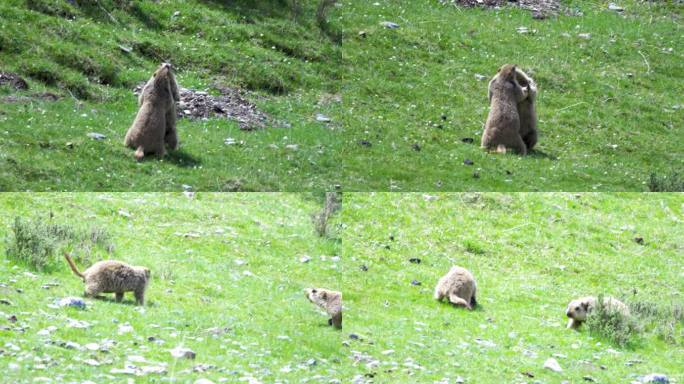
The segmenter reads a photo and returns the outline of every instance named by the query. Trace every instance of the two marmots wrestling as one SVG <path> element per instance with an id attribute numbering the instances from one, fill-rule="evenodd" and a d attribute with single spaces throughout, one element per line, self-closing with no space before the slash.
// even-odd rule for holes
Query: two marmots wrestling
<path id="1" fill-rule="evenodd" d="M 537 135 L 535 101 L 537 92 L 537 86 L 533 79 L 514 65 L 507 64 L 501 67 L 488 86 L 488 94 L 490 102 L 490 108 L 481 141 L 481 147 L 491 151 L 503 153 L 510 149 L 522 155 L 526 155 L 535 145 L 537 141 Z"/>

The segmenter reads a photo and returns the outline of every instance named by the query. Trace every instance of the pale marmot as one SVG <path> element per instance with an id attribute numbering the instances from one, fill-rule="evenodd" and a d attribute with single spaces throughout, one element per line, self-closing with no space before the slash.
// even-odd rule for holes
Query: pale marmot
<path id="1" fill-rule="evenodd" d="M 527 154 L 527 147 L 520 134 L 520 117 L 518 111 L 518 103 L 528 97 L 528 89 L 523 87 L 518 83 L 516 65 L 506 64 L 500 68 L 489 84 L 490 109 L 481 141 L 481 147 L 485 149 L 505 153 L 509 148 L 522 155 Z"/>
<path id="2" fill-rule="evenodd" d="M 330 318 L 327 323 L 337 329 L 342 329 L 342 293 L 340 292 L 319 288 L 307 288 L 305 291 L 305 295 L 310 301 L 326 311 Z"/>
<path id="3" fill-rule="evenodd" d="M 176 102 L 180 100 L 178 86 L 174 77 L 171 64 L 163 63 L 144 86 L 139 96 L 139 104 L 140 108 L 132 125 L 126 133 L 124 143 L 127 147 L 136 148 L 135 156 L 136 160 L 141 161 L 145 155 L 153 153 L 160 157 L 164 156 L 166 143 L 171 149 L 176 149 L 178 142 L 176 127 Z"/>
<path id="4" fill-rule="evenodd" d="M 578 328 L 586 319 L 588 315 L 596 308 L 597 298 L 593 296 L 588 296 L 573 300 L 569 303 L 566 309 L 566 315 L 569 319 L 567 326 L 567 328 Z M 628 317 L 630 313 L 628 307 L 620 301 L 612 297 L 603 297 L 603 305 L 608 309 L 618 311 Z"/>
<path id="5" fill-rule="evenodd" d="M 70 267 L 75 274 L 83 279 L 85 286 L 84 296 L 89 297 L 94 297 L 101 293 L 115 293 L 116 301 L 121 302 L 125 292 L 133 291 L 137 304 L 144 305 L 144 301 L 145 291 L 148 285 L 150 277 L 150 271 L 147 267 L 131 266 L 122 262 L 114 260 L 101 261 L 94 264 L 83 272 L 79 272 L 72 258 L 66 252 L 64 255 Z"/>
<path id="6" fill-rule="evenodd" d="M 462 306 L 471 311 L 476 305 L 476 283 L 472 274 L 464 268 L 457 266 L 453 266 L 446 275 L 440 278 L 435 289 L 434 298 L 441 302 L 443 298 L 447 298 L 450 303 L 457 306 Z"/>

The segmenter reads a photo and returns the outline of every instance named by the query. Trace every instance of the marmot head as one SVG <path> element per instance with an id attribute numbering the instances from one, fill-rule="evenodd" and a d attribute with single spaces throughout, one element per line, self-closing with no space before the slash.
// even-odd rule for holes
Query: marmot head
<path id="1" fill-rule="evenodd" d="M 309 301 L 318 305 L 322 305 L 328 301 L 327 292 L 324 290 L 320 290 L 316 288 L 308 288 L 306 289 L 305 290 L 305 294 Z"/>
<path id="2" fill-rule="evenodd" d="M 568 305 L 566 311 L 566 316 L 575 320 L 582 321 L 586 320 L 587 315 L 589 308 L 589 303 L 585 300 L 572 300 Z"/>
<path id="3" fill-rule="evenodd" d="M 514 81 L 516 77 L 516 65 L 506 64 L 499 68 L 498 72 L 500 76 L 503 80 L 510 81 Z"/>

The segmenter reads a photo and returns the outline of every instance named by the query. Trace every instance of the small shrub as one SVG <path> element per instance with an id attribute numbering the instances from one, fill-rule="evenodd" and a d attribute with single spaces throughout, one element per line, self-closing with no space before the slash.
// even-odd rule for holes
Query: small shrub
<path id="1" fill-rule="evenodd" d="M 60 224 L 45 220 L 39 217 L 31 218 L 16 217 L 12 226 L 12 234 L 6 238 L 6 253 L 8 258 L 42 272 L 50 272 L 62 268 L 64 264 L 61 253 L 67 249 L 75 251 L 75 258 L 80 262 L 92 263 L 93 249 L 98 246 L 110 254 L 113 250 L 114 246 L 108 233 L 102 228 L 94 227 L 87 230 L 79 229 L 67 224 Z"/>
<path id="2" fill-rule="evenodd" d="M 604 297 L 600 295 L 597 300 L 596 306 L 587 318 L 586 325 L 592 335 L 604 338 L 621 347 L 630 346 L 636 342 L 640 329 L 639 325 L 635 318 L 631 316 L 626 316 L 617 309 L 604 304 Z"/>
<path id="3" fill-rule="evenodd" d="M 485 254 L 485 251 L 480 244 L 477 243 L 469 240 L 465 240 L 464 242 L 464 246 L 466 251 L 472 254 L 481 255 Z"/>
<path id="4" fill-rule="evenodd" d="M 667 343 L 675 345 L 684 345 L 684 303 L 672 303 L 646 302 L 641 301 L 639 302 L 630 303 L 630 308 L 633 315 L 637 316 L 645 328 Z"/>
<path id="5" fill-rule="evenodd" d="M 683 179 L 678 172 L 674 172 L 669 175 L 661 176 L 654 173 L 653 172 L 650 176 L 648 187 L 651 192 L 684 192 L 684 177 Z"/>

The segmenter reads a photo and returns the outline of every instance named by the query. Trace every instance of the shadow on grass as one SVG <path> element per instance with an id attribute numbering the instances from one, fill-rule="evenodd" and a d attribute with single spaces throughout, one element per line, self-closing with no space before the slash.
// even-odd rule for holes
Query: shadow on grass
<path id="1" fill-rule="evenodd" d="M 180 167 L 193 167 L 201 164 L 201 161 L 196 157 L 192 155 L 181 150 L 177 150 L 168 152 L 164 159 L 168 162 L 172 164 L 176 165 Z"/>
<path id="2" fill-rule="evenodd" d="M 547 159 L 554 160 L 558 160 L 557 156 L 550 154 L 544 152 L 539 150 L 533 149 L 528 154 L 528 156 L 535 158 Z"/>

